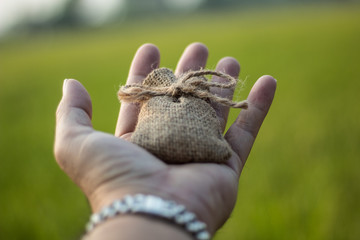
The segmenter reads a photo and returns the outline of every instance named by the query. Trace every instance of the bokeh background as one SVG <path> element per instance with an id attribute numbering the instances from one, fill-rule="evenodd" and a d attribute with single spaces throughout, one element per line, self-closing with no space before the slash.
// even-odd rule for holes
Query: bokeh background
<path id="1" fill-rule="evenodd" d="M 360 78 L 360 1 L 314 1 L 274 0 L 270 1 L 166 0 L 80 0 L 76 1 L 56 0 L 1 0 L 0 5 L 0 239 L 80 239 L 90 212 L 86 199 L 79 190 L 56 165 L 53 155 L 53 145 L 56 107 L 60 99 L 63 78 L 75 78 L 81 81 L 88 90 L 93 100 L 94 115 L 93 124 L 96 129 L 111 133 L 114 131 L 119 105 L 116 94 L 119 85 L 125 83 L 132 56 L 141 44 L 151 42 L 159 46 L 162 56 L 161 65 L 174 69 L 181 53 L 188 44 L 195 41 L 203 42 L 208 46 L 210 53 L 207 67 L 212 69 L 222 56 L 234 56 L 242 65 L 241 79 L 246 79 L 245 87 L 237 92 L 236 100 L 244 99 L 257 78 L 264 74 L 273 75 L 278 81 L 278 88 L 273 105 L 256 141 L 241 178 L 237 204 L 231 218 L 213 239 L 360 239 L 360 123 Z M 239 111 L 231 110 L 229 122 L 233 122 Z"/>

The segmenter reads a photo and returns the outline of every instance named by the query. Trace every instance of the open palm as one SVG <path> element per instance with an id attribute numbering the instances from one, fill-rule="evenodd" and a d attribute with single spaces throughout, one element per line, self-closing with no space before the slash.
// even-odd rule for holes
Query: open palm
<path id="1" fill-rule="evenodd" d="M 235 204 L 237 194 L 238 180 L 259 129 L 271 104 L 276 89 L 276 82 L 271 76 L 263 76 L 255 84 L 248 97 L 249 109 L 241 111 L 235 122 L 225 134 L 225 138 L 232 148 L 233 152 L 231 159 L 226 164 L 196 163 L 177 165 L 166 164 L 140 147 L 128 141 L 136 126 L 139 109 L 138 105 L 130 103 L 122 103 L 120 111 L 115 136 L 94 130 L 91 124 L 92 109 L 90 97 L 84 87 L 77 80 L 68 80 L 64 83 L 63 96 L 57 111 L 57 117 L 55 151 L 56 159 L 60 166 L 75 183 L 79 185 L 89 199 L 94 212 L 127 194 L 143 193 L 156 195 L 166 199 L 171 199 L 186 206 L 188 210 L 195 212 L 200 220 L 207 223 L 209 231 L 213 233 L 224 223 L 229 216 Z M 127 84 L 140 83 L 155 68 L 159 67 L 160 57 L 159 51 L 154 45 L 144 44 L 137 52 L 132 63 Z M 189 70 L 197 70 L 205 67 L 208 54 L 207 48 L 198 42 L 188 46 L 184 52 L 175 71 L 177 75 Z M 237 78 L 240 68 L 238 63 L 234 58 L 226 57 L 219 61 L 216 70 L 225 72 Z M 213 106 L 224 131 L 229 110 L 228 108 L 214 103 Z M 232 90 L 210 89 L 213 93 L 231 99 L 233 94 Z M 212 81 L 227 81 L 215 76 Z"/>

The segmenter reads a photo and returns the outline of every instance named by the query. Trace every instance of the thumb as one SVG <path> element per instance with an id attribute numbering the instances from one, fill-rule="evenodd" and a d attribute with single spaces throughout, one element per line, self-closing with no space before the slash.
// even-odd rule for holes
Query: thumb
<path id="1" fill-rule="evenodd" d="M 64 81 L 63 90 L 63 96 L 57 109 L 56 114 L 56 124 L 55 149 L 55 156 L 60 166 L 68 165 L 63 160 L 70 158 L 69 153 L 74 152 L 70 149 L 76 149 L 85 137 L 93 131 L 91 122 L 92 110 L 92 106 L 90 97 L 88 93 L 81 83 L 72 79 L 68 79 Z"/>
<path id="2" fill-rule="evenodd" d="M 76 80 L 72 79 L 65 79 L 63 85 L 63 97 L 60 103 L 57 113 L 58 117 L 59 117 L 59 113 L 64 113 L 72 108 L 75 108 L 72 110 L 78 110 L 83 111 L 85 112 L 87 116 L 87 120 L 91 120 L 92 110 L 92 106 L 90 97 L 88 93 L 81 83 Z"/>
<path id="3" fill-rule="evenodd" d="M 91 127 L 92 107 L 91 101 L 90 97 L 88 93 L 81 83 L 75 80 L 71 79 L 65 79 L 63 86 L 63 96 L 61 101 L 58 107 L 56 115 L 57 119 L 57 128 L 70 128 L 84 126 Z"/>

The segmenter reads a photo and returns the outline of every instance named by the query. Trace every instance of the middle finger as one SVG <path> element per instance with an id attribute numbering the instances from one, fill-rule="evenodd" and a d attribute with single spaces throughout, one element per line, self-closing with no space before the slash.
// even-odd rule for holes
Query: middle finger
<path id="1" fill-rule="evenodd" d="M 200 43 L 192 43 L 185 49 L 177 65 L 176 72 L 175 70 L 175 75 L 178 76 L 181 74 L 190 70 L 198 70 L 205 67 L 206 65 L 207 60 L 208 56 L 208 50 L 206 46 L 204 44 Z"/>

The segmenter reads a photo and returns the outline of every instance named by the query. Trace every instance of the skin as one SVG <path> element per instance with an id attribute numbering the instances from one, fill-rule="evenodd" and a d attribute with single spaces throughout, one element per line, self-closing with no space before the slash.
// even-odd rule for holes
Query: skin
<path id="1" fill-rule="evenodd" d="M 57 110 L 56 120 L 55 156 L 58 164 L 82 190 L 90 202 L 93 212 L 98 212 L 104 207 L 127 194 L 143 193 L 156 195 L 165 199 L 174 200 L 196 214 L 199 219 L 207 224 L 209 232 L 213 234 L 224 224 L 232 211 L 236 201 L 239 177 L 252 147 L 257 134 L 273 100 L 276 87 L 276 80 L 270 76 L 262 76 L 254 85 L 248 96 L 249 108 L 241 111 L 236 120 L 225 134 L 225 138 L 232 148 L 233 154 L 227 164 L 213 164 L 209 163 L 174 165 L 167 165 L 143 149 L 127 141 L 135 128 L 139 110 L 139 106 L 131 103 L 122 103 L 114 135 L 94 130 L 91 123 L 92 109 L 90 96 L 80 82 L 73 80 L 65 80 L 63 88 L 63 96 Z M 107 221 L 96 228 L 88 237 L 92 239 L 124 239 L 145 237 L 149 239 L 171 239 L 190 239 L 186 233 L 173 225 L 145 217 L 135 216 L 122 216 Z M 141 83 L 148 73 L 159 66 L 160 56 L 158 48 L 151 44 L 145 44 L 138 49 L 133 60 L 126 84 Z M 186 48 L 178 63 L 175 74 L 179 74 L 185 71 L 205 68 L 209 50 L 202 43 L 193 43 Z M 216 70 L 225 72 L 235 77 L 239 75 L 240 67 L 235 58 L 225 57 L 218 62 Z M 228 116 L 229 108 L 213 103 L 215 110 L 224 131 Z M 232 90 L 211 89 L 212 92 L 224 97 L 232 98 L 233 94 Z M 214 76 L 213 81 L 221 82 L 226 80 Z"/>

